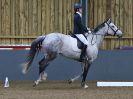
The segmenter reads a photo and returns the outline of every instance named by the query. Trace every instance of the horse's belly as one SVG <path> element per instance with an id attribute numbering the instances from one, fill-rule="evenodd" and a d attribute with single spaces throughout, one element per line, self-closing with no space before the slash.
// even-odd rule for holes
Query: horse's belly
<path id="1" fill-rule="evenodd" d="M 68 50 L 66 49 L 73 51 L 80 52 L 80 49 L 78 49 L 77 44 L 77 40 L 76 39 L 71 37 L 72 36 L 65 36 L 65 38 L 63 40 L 63 44 L 62 49 L 64 50 Z"/>
<path id="2" fill-rule="evenodd" d="M 79 59 L 80 55 L 81 54 L 76 52 L 74 53 L 69 52 L 65 51 L 67 52 L 62 51 L 64 52 L 60 53 L 62 56 L 73 59 Z"/>
<path id="3" fill-rule="evenodd" d="M 68 37 L 70 36 L 66 37 L 67 38 L 63 39 L 63 45 L 61 49 L 60 54 L 61 54 L 66 57 L 71 58 L 78 59 L 80 55 L 81 51 L 82 50 L 78 49 L 77 44 L 77 40 L 72 38 L 73 37 Z"/>
<path id="4" fill-rule="evenodd" d="M 60 52 L 60 54 L 61 54 L 66 57 L 71 58 L 78 59 L 80 55 L 81 51 L 80 50 L 75 48 L 74 50 L 74 47 L 66 46 L 65 47 L 64 46 Z"/>

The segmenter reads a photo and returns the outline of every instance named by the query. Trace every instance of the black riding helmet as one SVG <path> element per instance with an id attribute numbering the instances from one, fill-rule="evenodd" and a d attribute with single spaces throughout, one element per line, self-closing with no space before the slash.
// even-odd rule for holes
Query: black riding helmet
<path id="1" fill-rule="evenodd" d="M 74 10 L 76 11 L 81 8 L 82 8 L 82 5 L 79 3 L 75 3 L 74 6 Z"/>

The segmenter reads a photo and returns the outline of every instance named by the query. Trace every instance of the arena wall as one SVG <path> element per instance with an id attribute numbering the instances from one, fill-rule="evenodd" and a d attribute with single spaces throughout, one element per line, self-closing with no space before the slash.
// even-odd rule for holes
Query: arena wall
<path id="1" fill-rule="evenodd" d="M 133 51 L 131 50 L 116 50 L 112 51 L 108 50 L 107 51 L 103 50 L 100 50 L 98 57 L 94 62 L 89 70 L 87 79 L 90 80 L 133 80 L 133 76 L 132 78 L 133 72 L 133 65 L 132 67 L 133 61 L 132 62 L 133 57 Z M 44 55 L 40 53 L 33 63 L 27 74 L 25 75 L 22 74 L 22 70 L 21 65 L 24 61 L 28 52 L 29 51 L 23 50 L 17 50 L 19 51 L 13 50 L 1 50 L 0 53 L 0 80 L 4 80 L 6 76 L 10 79 L 8 80 L 34 80 L 38 78 L 38 62 L 43 56 Z M 81 64 L 73 60 L 68 59 L 61 56 L 59 56 L 59 57 L 49 64 L 49 66 L 46 71 L 47 71 L 49 80 L 67 80 L 81 73 Z"/>

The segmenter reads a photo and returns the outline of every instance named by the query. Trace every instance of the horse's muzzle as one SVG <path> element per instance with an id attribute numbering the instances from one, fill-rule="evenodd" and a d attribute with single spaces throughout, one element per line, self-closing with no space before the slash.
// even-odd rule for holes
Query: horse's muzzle
<path id="1" fill-rule="evenodd" d="M 117 35 L 118 38 L 122 38 L 123 35 Z"/>

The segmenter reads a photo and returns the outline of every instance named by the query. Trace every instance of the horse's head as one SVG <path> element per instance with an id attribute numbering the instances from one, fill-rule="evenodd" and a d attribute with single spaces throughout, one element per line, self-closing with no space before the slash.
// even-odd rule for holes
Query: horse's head
<path id="1" fill-rule="evenodd" d="M 122 37 L 122 33 L 123 34 L 121 30 L 119 30 L 115 24 L 110 20 L 112 19 L 107 19 L 109 20 L 105 21 L 105 25 L 106 23 L 108 27 L 107 34 L 112 35 L 114 35 L 115 37 L 115 35 L 119 37 Z"/>

